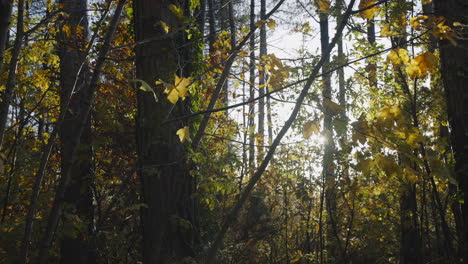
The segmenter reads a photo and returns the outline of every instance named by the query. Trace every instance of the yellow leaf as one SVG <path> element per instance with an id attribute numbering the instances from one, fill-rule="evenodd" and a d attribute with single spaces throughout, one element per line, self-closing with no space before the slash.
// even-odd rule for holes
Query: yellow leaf
<path id="1" fill-rule="evenodd" d="M 408 75 L 408 77 L 412 79 L 419 78 L 423 78 L 426 76 L 425 72 L 422 71 L 419 61 L 415 59 L 411 59 L 410 63 L 406 66 L 406 71 Z"/>
<path id="2" fill-rule="evenodd" d="M 369 19 L 373 19 L 375 15 L 375 13 L 379 11 L 379 7 L 378 6 L 374 6 L 374 7 L 367 9 L 359 13 L 362 18 Z M 376 1 L 365 0 L 361 0 L 359 5 L 359 9 L 364 9 L 376 3 L 374 2 Z"/>
<path id="3" fill-rule="evenodd" d="M 345 110 L 345 107 L 341 105 L 337 104 L 330 100 L 325 98 L 323 101 L 323 105 L 326 112 L 327 113 L 331 114 L 332 116 L 336 115 Z"/>
<path id="4" fill-rule="evenodd" d="M 163 21 L 160 21 L 161 26 L 166 34 L 167 33 L 170 31 L 170 27 Z"/>
<path id="5" fill-rule="evenodd" d="M 169 9 L 178 19 L 182 19 L 183 17 L 183 13 L 182 9 L 177 6 L 173 4 L 171 4 L 169 5 Z"/>
<path id="6" fill-rule="evenodd" d="M 458 44 L 455 39 L 457 36 L 454 30 L 449 26 L 445 24 L 446 20 L 442 17 L 436 17 L 437 21 L 433 26 L 431 30 L 431 33 L 436 37 L 440 39 L 440 40 L 445 39 L 449 40 L 452 44 L 452 45 L 457 46 Z"/>
<path id="7" fill-rule="evenodd" d="M 178 92 L 180 97 L 186 97 L 188 94 L 188 89 L 187 89 L 191 82 L 192 81 L 188 78 L 179 78 L 176 74 L 175 79 L 175 90 L 176 88 Z"/>
<path id="8" fill-rule="evenodd" d="M 404 168 L 403 173 L 404 171 L 404 178 L 407 182 L 411 183 L 415 183 L 417 180 L 418 176 L 416 171 L 410 168 Z"/>
<path id="9" fill-rule="evenodd" d="M 304 124 L 303 131 L 303 137 L 306 139 L 310 138 L 313 134 L 319 134 L 320 132 L 318 121 L 313 121 L 309 120 Z"/>
<path id="10" fill-rule="evenodd" d="M 421 63 L 421 66 L 423 71 L 428 71 L 432 74 L 435 74 L 437 71 L 437 58 L 432 52 L 428 51 L 421 55 L 423 56 Z"/>
<path id="11" fill-rule="evenodd" d="M 421 28 L 422 23 L 424 23 L 428 18 L 428 16 L 424 15 L 423 16 L 419 16 L 411 18 L 410 21 L 410 26 L 415 29 L 418 30 L 422 29 Z"/>
<path id="12" fill-rule="evenodd" d="M 316 0 L 316 3 L 318 7 L 320 13 L 326 13 L 330 12 L 330 4 L 331 6 L 330 0 Z"/>
<path id="13" fill-rule="evenodd" d="M 273 19 L 269 19 L 267 22 L 267 26 L 272 30 L 274 30 L 276 27 L 276 21 Z"/>
<path id="14" fill-rule="evenodd" d="M 406 64 L 409 63 L 409 58 L 407 50 L 403 49 L 393 49 L 389 54 L 387 57 L 387 61 L 391 61 L 391 62 L 394 66 L 398 66 L 402 64 Z"/>
<path id="15" fill-rule="evenodd" d="M 68 38 L 69 37 L 71 36 L 71 27 L 67 24 L 62 27 L 62 30 Z"/>
<path id="16" fill-rule="evenodd" d="M 178 135 L 180 140 L 183 144 L 185 142 L 189 142 L 191 141 L 190 137 L 189 128 L 188 126 L 184 126 L 184 127 L 178 130 L 177 130 L 176 134 Z"/>
<path id="17" fill-rule="evenodd" d="M 188 94 L 188 86 L 189 86 L 191 82 L 189 78 L 179 78 L 176 74 L 175 77 L 174 85 L 169 85 L 165 84 L 166 88 L 164 92 L 168 95 L 167 98 L 172 104 L 174 104 L 178 101 L 180 97 L 185 98 Z"/>
<path id="18" fill-rule="evenodd" d="M 381 29 L 380 35 L 383 37 L 388 37 L 397 35 L 398 33 L 394 31 L 390 30 L 390 24 L 385 24 Z"/>
<path id="19" fill-rule="evenodd" d="M 433 53 L 429 52 L 429 51 L 419 55 L 410 61 L 410 62 L 407 66 L 406 70 L 409 77 L 413 79 L 418 78 L 422 78 L 426 77 L 428 71 L 432 74 L 435 74 L 437 70 L 437 59 Z"/>

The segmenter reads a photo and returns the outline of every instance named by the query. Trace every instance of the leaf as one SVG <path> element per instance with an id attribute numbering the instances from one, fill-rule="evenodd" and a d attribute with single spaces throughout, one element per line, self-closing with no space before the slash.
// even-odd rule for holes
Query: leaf
<path id="1" fill-rule="evenodd" d="M 404 178 L 407 182 L 411 183 L 415 183 L 417 181 L 418 177 L 417 172 L 414 170 L 410 168 L 404 168 L 403 170 L 404 174 Z"/>
<path id="2" fill-rule="evenodd" d="M 378 6 L 374 6 L 374 7 L 367 9 L 359 13 L 359 14 L 362 18 L 369 19 L 373 19 L 375 15 L 375 13 L 379 11 L 379 7 Z M 371 5 L 375 4 L 375 1 L 363 0 L 361 0 L 358 8 L 360 9 L 364 9 Z"/>
<path id="3" fill-rule="evenodd" d="M 393 49 L 389 54 L 387 57 L 387 61 L 390 61 L 394 66 L 398 66 L 402 64 L 406 64 L 409 62 L 409 58 L 407 50 L 403 49 Z"/>
<path id="4" fill-rule="evenodd" d="M 313 134 L 319 134 L 320 132 L 320 127 L 317 120 L 313 121 L 309 120 L 304 124 L 303 131 L 303 137 L 306 139 L 310 138 Z"/>
<path id="5" fill-rule="evenodd" d="M 151 86 L 145 81 L 141 79 L 134 79 L 130 81 L 133 82 L 141 83 L 140 87 L 138 88 L 146 92 L 152 92 L 152 93 L 154 97 L 155 102 L 158 102 L 158 98 L 155 92 Z"/>
<path id="6" fill-rule="evenodd" d="M 437 71 L 437 58 L 432 52 L 428 51 L 423 54 L 422 54 L 417 57 L 421 56 L 421 60 L 420 65 L 421 63 L 421 68 L 423 71 L 427 71 L 431 73 L 431 74 L 435 74 Z"/>
<path id="7" fill-rule="evenodd" d="M 166 34 L 167 33 L 170 31 L 170 27 L 163 21 L 160 21 L 161 26 Z"/>
<path id="8" fill-rule="evenodd" d="M 365 120 L 363 116 L 361 116 L 358 121 L 353 122 L 351 125 L 353 127 L 353 131 L 352 138 L 353 143 L 355 143 L 358 141 L 362 144 L 364 144 L 366 141 L 366 134 L 368 133 L 369 129 L 367 121 Z"/>
<path id="9" fill-rule="evenodd" d="M 168 94 L 167 99 L 173 104 L 174 104 L 178 101 L 180 97 L 185 98 L 188 94 L 188 87 L 192 81 L 188 78 L 179 78 L 176 74 L 175 76 L 175 80 L 173 85 L 164 84 L 166 88 L 164 92 L 164 93 Z"/>
<path id="10" fill-rule="evenodd" d="M 189 142 L 191 141 L 190 136 L 189 128 L 188 126 L 184 126 L 184 127 L 178 130 L 177 130 L 176 134 L 178 135 L 180 140 L 183 144 L 185 142 Z"/>
<path id="11" fill-rule="evenodd" d="M 412 17 L 409 23 L 412 28 L 416 30 L 421 30 L 421 26 L 429 17 L 425 15 L 422 16 Z"/>
<path id="12" fill-rule="evenodd" d="M 71 29 L 70 25 L 66 24 L 62 27 L 62 30 L 68 38 L 69 37 L 71 36 Z"/>
<path id="13" fill-rule="evenodd" d="M 182 19 L 183 17 L 183 12 L 181 8 L 173 4 L 171 4 L 169 5 L 169 9 L 178 19 Z"/>
<path id="14" fill-rule="evenodd" d="M 394 31 L 390 30 L 390 24 L 385 24 L 381 29 L 380 35 L 383 37 L 389 37 L 397 35 L 398 33 Z"/>
<path id="15" fill-rule="evenodd" d="M 422 71 L 418 61 L 414 59 L 411 59 L 410 63 L 407 65 L 406 70 L 407 73 L 409 78 L 413 79 L 418 78 L 423 78 L 426 76 L 425 72 Z"/>
<path id="16" fill-rule="evenodd" d="M 331 11 L 330 8 L 330 4 L 331 6 L 330 0 L 316 0 L 316 3 L 318 7 L 319 11 L 319 12 L 324 13 L 329 13 Z"/>
<path id="17" fill-rule="evenodd" d="M 406 69 L 408 76 L 412 79 L 418 78 L 422 78 L 426 77 L 428 71 L 429 72 L 434 75 L 437 71 L 437 59 L 435 55 L 428 51 L 422 54 L 419 54 L 418 56 L 411 60 Z"/>
<path id="18" fill-rule="evenodd" d="M 140 82 L 141 84 L 142 85 L 138 88 L 144 91 L 150 92 L 154 92 L 154 91 L 149 84 L 145 81 L 141 79 L 134 79 L 130 81 L 135 82 Z"/>
<path id="19" fill-rule="evenodd" d="M 267 22 L 267 26 L 270 28 L 268 29 L 274 30 L 276 27 L 276 21 L 273 19 L 268 19 Z"/>
<path id="20" fill-rule="evenodd" d="M 338 114 L 344 111 L 345 109 L 345 107 L 341 105 L 337 104 L 330 100 L 326 98 L 325 98 L 323 102 L 323 105 L 326 112 L 327 113 L 333 116 Z"/>

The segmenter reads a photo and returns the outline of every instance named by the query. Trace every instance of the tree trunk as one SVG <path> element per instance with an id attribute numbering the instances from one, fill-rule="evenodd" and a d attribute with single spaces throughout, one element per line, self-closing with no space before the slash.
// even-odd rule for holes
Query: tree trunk
<path id="1" fill-rule="evenodd" d="M 265 121 L 265 98 L 264 100 L 266 78 L 265 77 L 265 72 L 263 68 L 259 72 L 259 84 L 258 88 L 259 92 L 259 97 L 260 97 L 259 101 L 258 128 L 258 133 L 257 137 L 258 141 L 258 151 L 257 160 L 259 164 L 263 159 L 264 153 L 264 147 Z M 260 30 L 260 61 L 262 60 L 262 56 L 265 56 L 267 52 L 266 37 L 266 23 L 262 23 Z M 266 11 L 266 0 L 261 0 L 260 19 L 263 20 L 265 19 Z"/>
<path id="2" fill-rule="evenodd" d="M 209 26 L 209 34 L 208 38 L 209 44 L 209 51 L 211 57 L 214 53 L 214 45 L 216 38 L 216 29 L 214 7 L 214 0 L 207 0 L 208 2 L 208 12 L 209 20 L 208 18 Z"/>
<path id="3" fill-rule="evenodd" d="M 255 103 L 251 102 L 249 105 L 248 120 L 249 142 L 249 165 L 248 163 L 249 171 L 249 176 L 252 176 L 254 172 L 255 162 L 255 118 L 254 120 L 255 112 Z M 255 36 L 256 35 L 252 34 L 249 44 L 250 57 L 249 60 L 249 100 L 252 100 L 255 96 Z M 255 0 L 250 0 L 250 31 L 252 32 L 255 27 Z"/>
<path id="4" fill-rule="evenodd" d="M 16 72 L 17 66 L 19 59 L 20 51 L 23 43 L 24 27 L 24 0 L 19 0 L 17 10 L 17 20 L 16 35 L 12 52 L 11 59 L 9 65 L 9 72 L 5 86 L 5 90 L 1 93 L 0 112 L 0 151 L 3 144 L 4 134 L 6 129 L 10 104 L 16 84 Z"/>
<path id="5" fill-rule="evenodd" d="M 66 111 L 65 118 L 60 131 L 61 152 L 62 164 L 62 177 L 67 177 L 63 174 L 71 170 L 70 183 L 65 193 L 64 201 L 66 205 L 63 214 L 63 222 L 65 226 L 72 225 L 70 229 L 76 229 L 71 219 L 81 219 L 79 224 L 87 228 L 80 228 L 78 234 L 69 234 L 65 233 L 61 241 L 61 263 L 95 263 L 95 253 L 91 244 L 92 239 L 94 213 L 92 183 L 93 172 L 91 137 L 91 121 L 89 116 L 80 139 L 77 155 L 79 158 L 74 160 L 70 168 L 66 168 L 66 164 L 70 164 L 72 158 L 73 144 L 71 139 L 75 137 L 79 128 L 78 115 L 85 106 L 85 102 L 89 95 L 89 71 L 85 61 L 86 57 L 85 53 L 88 35 L 87 4 L 87 0 L 62 0 L 63 12 L 68 16 L 62 27 L 70 27 L 71 34 L 62 31 L 58 36 L 58 53 L 60 60 L 60 82 L 62 91 L 61 96 L 61 111 Z M 70 94 L 71 89 L 73 95 L 67 109 L 65 105 L 68 99 L 65 95 Z"/>
<path id="6" fill-rule="evenodd" d="M 324 124 L 323 131 L 325 139 L 322 167 L 322 171 L 324 179 L 325 197 L 325 202 L 327 214 L 327 243 L 328 259 L 335 259 L 340 252 L 338 250 L 340 242 L 337 238 L 338 234 L 336 220 L 336 197 L 334 188 L 335 182 L 335 176 L 333 156 L 334 149 L 333 136 L 332 114 L 324 106 Z M 327 73 L 330 67 L 330 59 L 327 57 L 322 68 L 323 79 L 322 80 L 323 84 L 322 97 L 322 105 L 326 105 L 326 101 L 332 101 L 332 89 L 331 85 L 330 74 Z M 319 13 L 320 25 L 321 47 L 322 57 L 326 57 L 326 53 L 328 49 L 329 41 L 329 35 L 328 14 L 324 13 Z"/>
<path id="7" fill-rule="evenodd" d="M 194 197 L 196 185 L 195 178 L 189 174 L 189 168 L 186 161 L 186 148 L 181 142 L 176 132 L 180 128 L 191 125 L 182 121 L 169 123 L 161 125 L 165 118 L 183 116 L 190 113 L 190 104 L 188 99 L 184 100 L 180 99 L 175 105 L 169 102 L 161 87 L 156 87 L 155 91 L 159 99 L 157 103 L 151 94 L 138 89 L 137 96 L 138 103 L 137 130 L 138 172 L 142 182 L 142 198 L 145 205 L 141 208 L 141 217 L 143 230 L 143 262 L 148 264 L 159 263 L 173 263 L 194 256 L 198 235 L 196 216 L 196 201 Z M 186 34 L 180 33 L 164 39 L 141 45 L 136 48 L 136 76 L 150 84 L 160 79 L 173 84 L 175 74 L 181 77 L 188 77 L 191 71 L 189 62 L 191 58 L 190 46 L 183 46 L 187 39 Z M 184 10 L 184 15 L 188 16 L 188 1 L 134 0 L 136 41 L 166 35 L 161 28 L 155 27 L 161 20 L 174 29 L 179 21 L 168 8 L 171 3 Z"/>
<path id="8" fill-rule="evenodd" d="M 464 37 L 456 40 L 459 45 L 455 46 L 446 39 L 440 41 L 440 49 L 441 71 L 447 102 L 447 108 L 449 123 L 451 130 L 451 142 L 455 160 L 455 172 L 461 196 L 464 201 L 461 205 L 462 209 L 462 234 L 459 234 L 460 242 L 460 251 L 463 255 L 463 263 L 468 263 L 468 222 L 468 204 L 467 200 L 468 194 L 468 92 L 465 85 L 468 81 L 468 54 L 466 51 L 468 47 L 468 40 Z M 434 0 L 435 8 L 435 14 L 446 19 L 445 24 L 451 26 L 456 22 L 464 24 L 468 24 L 468 18 L 466 15 L 468 11 L 468 2 L 461 0 Z M 464 26 L 460 36 L 466 36 L 468 29 Z"/>
<path id="9" fill-rule="evenodd" d="M 8 41 L 8 35 L 10 21 L 12 10 L 13 1 L 11 0 L 0 0 L 0 73 L 3 68 L 3 62 L 4 52 L 6 45 Z"/>

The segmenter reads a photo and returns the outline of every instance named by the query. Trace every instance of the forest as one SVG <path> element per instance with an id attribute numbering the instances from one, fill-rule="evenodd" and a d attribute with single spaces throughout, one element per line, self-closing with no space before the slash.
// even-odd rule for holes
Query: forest
<path id="1" fill-rule="evenodd" d="M 71 264 L 367 264 L 371 263 L 430 264 L 468 263 L 468 165 L 468 0 L 0 0 L 0 264 L 52 263 Z"/>

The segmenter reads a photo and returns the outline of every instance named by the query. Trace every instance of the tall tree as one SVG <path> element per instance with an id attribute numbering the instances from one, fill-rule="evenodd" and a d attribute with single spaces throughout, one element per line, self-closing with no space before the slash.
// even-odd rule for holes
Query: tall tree
<path id="1" fill-rule="evenodd" d="M 161 87 L 157 87 L 155 91 L 158 101 L 150 94 L 141 90 L 137 93 L 138 106 L 137 133 L 138 173 L 142 182 L 142 199 L 145 205 L 141 210 L 141 217 L 143 229 L 143 263 L 173 263 L 189 257 L 194 257 L 198 236 L 196 213 L 196 202 L 194 195 L 196 185 L 195 178 L 190 175 L 186 159 L 187 150 L 176 133 L 182 127 L 191 125 L 181 121 L 162 124 L 166 117 L 183 116 L 190 112 L 190 104 L 188 99 L 184 100 L 180 99 L 174 104 L 168 101 Z M 191 46 L 187 42 L 187 37 L 182 29 L 166 36 L 161 22 L 175 30 L 179 27 L 186 27 L 185 22 L 190 14 L 189 1 L 175 0 L 168 1 L 140 0 L 135 0 L 133 6 L 134 10 L 136 41 L 152 38 L 156 40 L 136 47 L 136 77 L 152 85 L 157 80 L 162 80 L 169 83 L 174 83 L 175 77 L 179 78 L 189 77 L 191 72 Z"/>
<path id="2" fill-rule="evenodd" d="M 8 115 L 11 102 L 16 84 L 17 75 L 16 71 L 19 59 L 21 48 L 23 44 L 24 28 L 24 0 L 19 0 L 17 8 L 17 19 L 16 34 L 13 47 L 11 58 L 9 64 L 9 68 L 7 80 L 5 85 L 5 89 L 1 92 L 0 113 L 0 149 L 2 148 L 4 137 L 5 130 L 7 125 Z M 7 33 L 0 32 L 4 35 Z M 5 7 L 7 8 L 10 6 L 6 5 Z"/>
<path id="3" fill-rule="evenodd" d="M 326 58 L 322 68 L 322 104 L 324 107 L 324 119 L 323 128 L 325 140 L 322 167 L 322 176 L 324 180 L 324 186 L 325 202 L 327 214 L 327 249 L 330 258 L 335 258 L 339 252 L 340 243 L 337 230 L 338 226 L 336 216 L 336 197 L 334 188 L 335 182 L 335 167 L 333 157 L 334 150 L 333 125 L 333 115 L 329 109 L 328 105 L 332 103 L 332 95 L 331 76 L 328 72 L 330 68 L 330 59 L 326 55 L 328 51 L 329 41 L 329 22 L 328 15 L 329 9 L 319 5 L 319 22 L 320 28 L 321 54 L 322 58 Z"/>
<path id="4" fill-rule="evenodd" d="M 80 144 L 76 155 L 80 158 L 74 159 L 73 154 L 73 139 L 79 130 L 79 114 L 86 106 L 86 101 L 89 96 L 89 79 L 90 75 L 86 60 L 86 50 L 88 34 L 87 0 L 60 0 L 65 18 L 58 36 L 58 48 L 57 52 L 60 59 L 61 111 L 66 111 L 65 118 L 60 131 L 60 151 L 62 162 L 61 167 L 62 177 L 66 177 L 65 173 L 70 170 L 70 183 L 65 194 L 65 204 L 63 214 L 63 221 L 65 226 L 70 225 L 69 229 L 77 228 L 72 225 L 81 225 L 77 234 L 65 232 L 61 242 L 61 263 L 95 263 L 94 245 L 91 245 L 94 213 L 92 184 L 93 178 L 93 168 L 91 138 L 91 119 L 88 117 L 80 139 Z M 67 106 L 68 94 L 73 94 Z M 73 219 L 79 219 L 79 223 L 74 223 Z M 71 164 L 71 168 L 66 168 L 67 164 Z M 75 160 L 70 162 L 71 158 Z"/>
<path id="5" fill-rule="evenodd" d="M 254 116 L 255 108 L 255 102 L 249 103 L 248 118 L 249 144 L 249 160 L 248 164 L 249 170 L 249 175 L 252 176 L 254 171 L 255 161 L 255 120 Z M 249 41 L 249 100 L 254 99 L 255 95 L 255 34 L 252 34 Z M 255 0 L 250 0 L 250 30 L 251 32 L 255 30 Z"/>
<path id="6" fill-rule="evenodd" d="M 0 0 L 0 71 L 2 70 L 3 66 L 3 60 L 4 52 L 8 39 L 9 34 L 8 33 L 10 24 L 11 12 L 12 12 L 13 0 Z"/>
<path id="7" fill-rule="evenodd" d="M 463 263 L 468 263 L 468 222 L 468 203 L 466 202 L 468 195 L 468 121 L 468 92 L 466 88 L 466 84 L 468 80 L 468 54 L 466 50 L 468 47 L 468 42 L 466 35 L 468 31 L 468 27 L 463 27 L 459 33 L 461 37 L 456 40 L 457 45 L 452 44 L 447 38 L 443 39 L 439 42 L 440 46 L 441 73 L 443 81 L 446 96 L 448 117 L 451 130 L 450 136 L 455 162 L 455 173 L 462 199 L 462 224 L 463 228 L 459 236 L 460 240 L 460 250 L 463 254 Z M 446 25 L 452 26 L 456 22 L 460 23 L 464 25 L 468 24 L 468 2 L 459 0 L 435 0 L 435 14 L 443 18 Z M 454 34 L 451 28 L 448 34 Z"/>
<path id="8" fill-rule="evenodd" d="M 264 156 L 264 151 L 263 147 L 264 143 L 265 127 L 265 97 L 264 99 L 265 91 L 266 77 L 266 73 L 263 68 L 259 73 L 259 84 L 258 88 L 259 92 L 259 98 L 260 96 L 258 107 L 259 108 L 258 113 L 258 136 L 257 134 L 258 142 L 258 153 L 257 158 L 259 164 Z M 260 27 L 260 60 L 262 60 L 262 56 L 266 56 L 267 51 L 266 38 L 266 26 L 263 22 Z M 266 0 L 261 0 L 260 3 L 261 4 L 260 9 L 260 19 L 265 21 L 266 9 Z"/>

